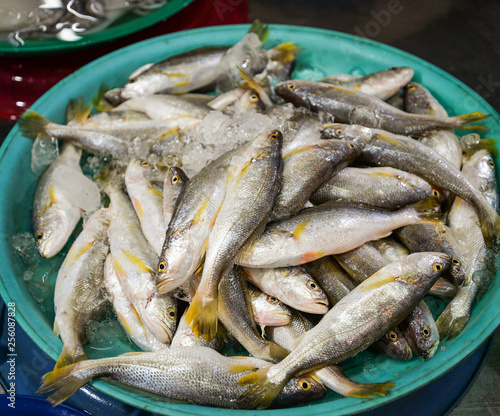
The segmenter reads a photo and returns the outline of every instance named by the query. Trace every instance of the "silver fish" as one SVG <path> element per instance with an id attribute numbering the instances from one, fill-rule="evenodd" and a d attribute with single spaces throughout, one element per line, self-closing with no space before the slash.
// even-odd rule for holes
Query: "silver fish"
<path id="1" fill-rule="evenodd" d="M 37 392 L 42 393 L 57 389 L 48 399 L 54 406 L 65 400 L 80 388 L 96 377 L 109 376 L 123 383 L 167 398 L 209 406 L 241 409 L 249 408 L 237 400 L 247 388 L 237 383 L 242 374 L 247 374 L 270 365 L 265 361 L 250 357 L 242 357 L 234 358 L 226 357 L 207 347 L 186 347 L 184 348 L 172 348 L 159 352 L 148 352 L 122 355 L 115 357 L 84 361 L 46 374 L 43 379 L 43 383 Z M 275 406 L 283 407 L 301 404 L 324 396 L 325 390 L 320 384 L 309 377 L 293 378 L 275 402 Z"/>
<path id="2" fill-rule="evenodd" d="M 410 345 L 413 351 L 416 354 L 426 360 L 432 358 L 435 354 L 439 345 L 440 339 L 439 332 L 431 312 L 424 301 L 422 300 L 400 324 L 400 326 L 404 332 L 404 336 Z"/>
<path id="3" fill-rule="evenodd" d="M 413 68 L 405 67 L 395 67 L 368 74 L 364 76 L 349 78 L 341 78 L 334 76 L 325 77 L 322 82 L 348 87 L 376 97 L 382 100 L 386 100 L 395 94 L 411 80 L 414 74 Z"/>
<path id="4" fill-rule="evenodd" d="M 394 383 L 359 384 L 348 378 L 344 373 L 340 365 L 333 365 L 318 370 L 314 374 L 325 386 L 342 395 L 363 398 L 373 398 L 374 395 L 387 395 Z M 313 323 L 303 315 L 297 312 L 293 312 L 291 322 L 286 326 L 279 328 L 268 328 L 266 332 L 269 338 L 286 349 L 291 350 L 295 347 L 297 340 L 307 332 L 314 327 Z"/>
<path id="5" fill-rule="evenodd" d="M 210 337 L 215 335 L 217 323 L 217 287 L 222 276 L 228 272 L 234 263 L 234 258 L 243 245 L 261 233 L 275 202 L 279 187 L 282 165 L 281 150 L 282 136 L 280 131 L 274 130 L 259 135 L 255 140 L 244 146 L 245 152 L 236 158 L 234 169 L 229 179 L 225 197 L 208 239 L 207 249 L 202 277 L 196 294 L 191 303 L 186 319 L 188 323 L 193 322 L 193 330 Z"/>
<path id="6" fill-rule="evenodd" d="M 234 336 L 247 351 L 253 356 L 267 361 L 278 362 L 284 358 L 289 352 L 275 344 L 265 339 L 259 334 L 254 321 L 249 296 L 247 292 L 246 283 L 245 279 L 240 269 L 236 267 L 229 273 L 224 275 L 220 282 L 218 290 L 218 318 L 224 326 L 227 331 Z"/>
<path id="7" fill-rule="evenodd" d="M 277 298 L 273 296 L 268 295 L 249 283 L 247 286 L 248 294 L 250 298 L 253 316 L 256 324 L 260 326 L 263 332 L 266 326 L 279 326 L 286 325 L 290 322 L 291 313 L 290 309 Z"/>
<path id="8" fill-rule="evenodd" d="M 310 199 L 313 204 L 319 204 L 333 200 L 347 202 L 358 203 L 390 209 L 397 209 L 430 197 L 433 193 L 433 187 L 418 176 L 396 169 L 388 167 L 372 168 L 360 168 L 348 167 L 341 170 L 315 192 Z"/>
<path id="9" fill-rule="evenodd" d="M 486 290 L 494 274 L 494 253 L 487 248 L 485 241 L 480 230 L 480 221 L 471 206 L 458 197 L 454 202 L 449 214 L 449 222 L 459 241 L 459 248 L 467 262 L 464 285 L 458 288 L 456 296 L 447 306 L 436 322 L 441 338 L 452 338 L 457 336 L 463 329 L 469 320 L 473 301 L 480 292 Z M 480 150 L 463 167 L 463 171 L 476 187 L 484 191 L 485 196 L 494 209 L 498 207 L 498 196 L 496 192 L 496 177 L 492 158 L 486 150 Z"/>
<path id="10" fill-rule="evenodd" d="M 304 267 L 318 283 L 325 293 L 331 306 L 335 304 L 352 290 L 354 289 L 355 284 L 334 258 L 330 256 L 327 256 L 304 265 Z"/>
<path id="11" fill-rule="evenodd" d="M 337 121 L 355 124 L 359 124 L 372 128 L 381 129 L 403 135 L 419 134 L 435 129 L 452 128 L 478 128 L 478 126 L 464 126 L 469 123 L 483 120 L 489 116 L 479 112 L 471 113 L 466 115 L 444 118 L 413 114 L 403 112 L 377 98 L 346 87 L 317 82 L 293 80 L 280 83 L 275 88 L 278 94 L 286 100 L 300 106 L 305 106 L 315 111 L 324 111 L 333 115 Z"/>
<path id="12" fill-rule="evenodd" d="M 356 158 L 361 151 L 359 147 L 349 142 L 334 140 L 327 141 L 323 140 L 295 150 L 283 155 L 283 170 L 281 180 L 281 187 L 277 199 L 270 216 L 270 221 L 275 221 L 297 213 L 305 204 L 314 191 L 333 175 Z"/>
<path id="13" fill-rule="evenodd" d="M 487 241 L 491 242 L 500 231 L 500 219 L 496 210 L 491 207 L 483 196 L 471 183 L 466 177 L 442 156 L 420 142 L 407 137 L 373 129 L 373 135 L 369 143 L 364 146 L 358 161 L 383 166 L 390 166 L 416 174 L 431 183 L 455 194 L 473 205 L 477 210 L 482 221 L 483 232 Z M 347 125 L 338 125 L 331 130 L 341 132 L 342 136 L 350 136 L 345 132 L 354 129 Z"/>
<path id="14" fill-rule="evenodd" d="M 143 351 L 157 351 L 166 348 L 167 345 L 159 341 L 147 327 L 139 316 L 137 311 L 126 295 L 118 277 L 115 272 L 113 266 L 113 260 L 111 255 L 108 255 L 104 267 L 104 286 L 106 289 L 114 310 L 117 316 L 119 322 L 131 340 Z"/>
<path id="15" fill-rule="evenodd" d="M 65 245 L 80 219 L 82 210 L 70 202 L 64 195 L 55 183 L 53 176 L 54 171 L 59 167 L 66 167 L 81 173 L 80 162 L 81 150 L 78 149 L 71 145 L 66 145 L 58 156 L 45 171 L 40 178 L 34 197 L 32 218 L 35 237 L 38 251 L 42 257 L 49 258 L 57 254 Z"/>
<path id="16" fill-rule="evenodd" d="M 420 300 L 440 275 L 449 265 L 449 256 L 439 253 L 415 253 L 399 261 L 391 263 L 361 284 L 332 308 L 317 325 L 305 334 L 293 350 L 282 362 L 242 377 L 238 383 L 242 385 L 251 385 L 240 398 L 240 402 L 247 404 L 253 408 L 266 408 L 279 393 L 286 383 L 294 374 L 317 370 L 326 366 L 339 363 L 365 349 L 374 341 L 405 317 Z"/>
<path id="17" fill-rule="evenodd" d="M 166 174 L 163 189 L 163 203 L 164 223 L 166 228 L 168 228 L 170 222 L 174 211 L 177 200 L 183 189 L 189 179 L 182 169 L 177 167 L 170 167 Z"/>
<path id="18" fill-rule="evenodd" d="M 108 225 L 107 213 L 106 209 L 100 209 L 93 214 L 85 224 L 84 228 L 73 244 L 64 261 L 58 273 L 54 293 L 54 307 L 55 311 L 54 332 L 60 336 L 64 344 L 63 349 L 55 367 L 61 367 L 88 358 L 82 345 L 86 337 L 86 326 L 88 321 L 93 318 L 97 318 L 105 302 L 101 287 L 103 282 L 103 272 L 104 262 L 109 251 L 106 232 Z"/>
<path id="19" fill-rule="evenodd" d="M 132 159 L 129 163 L 125 172 L 125 181 L 126 189 L 138 218 L 144 235 L 149 243 L 153 248 L 158 256 L 161 254 L 167 226 L 165 225 L 165 221 L 163 209 L 163 194 L 162 189 L 165 179 L 165 173 L 158 169 L 155 165 L 151 165 L 147 160 Z"/>
<path id="20" fill-rule="evenodd" d="M 330 202 L 319 206 L 308 208 L 289 218 L 268 224 L 262 236 L 255 241 L 238 255 L 237 263 L 246 267 L 261 268 L 284 267 L 303 264 L 331 254 L 343 253 L 358 247 L 366 242 L 387 236 L 395 229 L 422 221 L 428 214 L 420 212 L 414 207 L 410 206 L 400 210 L 391 212 L 364 206 L 356 206 L 333 202 Z"/>
<path id="21" fill-rule="evenodd" d="M 113 268 L 119 279 L 126 295 L 137 311 L 139 316 L 149 330 L 163 343 L 170 343 L 176 326 L 177 312 L 177 306 L 174 298 L 169 295 L 160 295 L 155 284 L 156 272 L 154 268 L 158 262 L 158 257 L 143 235 L 140 225 L 128 196 L 120 189 L 119 185 L 109 183 L 104 190 L 110 198 L 110 223 L 108 231 L 111 254 L 113 258 Z"/>
<path id="22" fill-rule="evenodd" d="M 242 269 L 246 278 L 265 293 L 274 297 L 280 300 L 285 304 L 301 311 L 316 314 L 325 314 L 328 310 L 328 300 L 325 294 L 320 287 L 304 268 L 300 267 L 285 267 L 270 269 L 248 268 Z"/>

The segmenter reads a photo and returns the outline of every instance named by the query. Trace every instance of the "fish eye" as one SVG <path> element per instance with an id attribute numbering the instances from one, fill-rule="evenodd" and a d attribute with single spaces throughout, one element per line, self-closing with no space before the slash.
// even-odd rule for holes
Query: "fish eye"
<path id="1" fill-rule="evenodd" d="M 43 236 L 43 232 L 39 232 L 36 236 L 36 240 L 38 241 L 42 240 Z"/>
<path id="2" fill-rule="evenodd" d="M 173 184 L 177 184 L 175 183 L 179 182 L 180 178 L 178 174 L 176 174 L 172 177 L 171 182 Z"/>
<path id="3" fill-rule="evenodd" d="M 431 266 L 433 267 L 434 271 L 439 272 L 443 269 L 443 266 L 439 263 L 435 263 Z"/>
<path id="4" fill-rule="evenodd" d="M 335 135 L 339 137 L 343 137 L 344 133 L 343 129 L 337 128 L 339 129 L 336 129 L 334 133 L 335 133 Z"/>
<path id="5" fill-rule="evenodd" d="M 414 91 L 416 88 L 414 85 L 410 84 L 408 84 L 407 89 L 409 91 Z"/>
<path id="6" fill-rule="evenodd" d="M 172 308 L 171 307 L 168 311 L 168 315 L 171 319 L 175 319 L 176 317 L 176 313 L 174 309 Z"/>
<path id="7" fill-rule="evenodd" d="M 310 280 L 310 281 L 307 282 L 307 287 L 311 290 L 316 291 L 318 290 L 318 286 L 315 282 Z"/>
<path id="8" fill-rule="evenodd" d="M 304 379 L 300 379 L 298 383 L 300 388 L 304 391 L 307 391 L 311 389 L 311 383 L 308 381 Z"/>
<path id="9" fill-rule="evenodd" d="M 271 304 L 278 304 L 279 302 L 279 300 L 275 297 L 271 296 L 267 296 L 267 302 Z"/>
<path id="10" fill-rule="evenodd" d="M 458 266 L 462 264 L 461 263 L 458 259 L 454 258 L 453 257 L 452 262 L 453 264 Z"/>
<path id="11" fill-rule="evenodd" d="M 432 190 L 432 195 L 435 197 L 439 197 L 440 195 L 439 191 L 435 189 Z"/>
<path id="12" fill-rule="evenodd" d="M 159 262 L 157 270 L 161 273 L 161 272 L 165 271 L 165 270 L 167 266 L 167 262 L 164 260 L 163 260 Z"/>
<path id="13" fill-rule="evenodd" d="M 348 143 L 348 146 L 353 149 L 356 149 L 356 146 L 353 144 L 352 143 Z"/>
<path id="14" fill-rule="evenodd" d="M 494 163 L 491 159 L 489 162 L 488 160 L 488 166 L 492 169 L 496 168 L 495 167 Z"/>
<path id="15" fill-rule="evenodd" d="M 251 94 L 249 98 L 250 102 L 254 103 L 258 101 L 259 97 L 255 94 Z"/>
<path id="16" fill-rule="evenodd" d="M 387 335 L 390 341 L 394 342 L 398 341 L 398 336 L 396 332 L 394 331 L 390 331 Z"/>
<path id="17" fill-rule="evenodd" d="M 430 331 L 428 327 L 424 326 L 422 329 L 422 334 L 425 338 L 429 338 L 430 334 Z"/>
<path id="18" fill-rule="evenodd" d="M 277 133 L 274 133 L 270 134 L 268 138 L 271 140 L 276 140 L 278 138 L 278 134 Z"/>
<path id="19" fill-rule="evenodd" d="M 141 164 L 142 167 L 149 167 L 150 165 L 150 163 L 146 161 L 142 161 Z"/>
<path id="20" fill-rule="evenodd" d="M 291 83 L 287 85 L 287 88 L 291 91 L 295 90 L 296 88 L 296 84 L 292 83 Z"/>

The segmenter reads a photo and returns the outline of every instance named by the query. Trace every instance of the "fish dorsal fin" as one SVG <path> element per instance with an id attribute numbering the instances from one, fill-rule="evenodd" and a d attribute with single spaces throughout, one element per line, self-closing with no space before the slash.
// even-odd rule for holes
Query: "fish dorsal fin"
<path id="1" fill-rule="evenodd" d="M 153 63 L 149 63 L 140 67 L 136 70 L 129 76 L 129 80 L 131 80 L 138 77 L 140 75 L 149 69 L 155 64 Z"/>

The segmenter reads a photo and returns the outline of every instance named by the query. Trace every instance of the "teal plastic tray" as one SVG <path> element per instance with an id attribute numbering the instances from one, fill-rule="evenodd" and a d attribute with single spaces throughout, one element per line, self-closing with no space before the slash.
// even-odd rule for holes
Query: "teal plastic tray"
<path id="1" fill-rule="evenodd" d="M 488 137 L 499 137 L 499 116 L 489 105 L 469 88 L 442 70 L 414 56 L 376 42 L 340 33 L 312 28 L 277 25 L 270 25 L 269 47 L 284 42 L 293 41 L 302 48 L 295 70 L 311 79 L 319 79 L 328 74 L 339 73 L 366 73 L 394 66 L 409 66 L 415 69 L 415 79 L 429 88 L 452 115 L 481 111 L 493 115 L 484 123 L 490 127 Z M 342 397 L 331 392 L 322 400 L 309 405 L 286 410 L 286 414 L 294 416 L 330 415 L 349 415 L 370 409 L 401 397 L 429 383 L 462 361 L 484 342 L 500 323 L 499 304 L 500 281 L 497 277 L 486 294 L 473 308 L 471 319 L 463 332 L 454 340 L 443 342 L 434 359 L 424 361 L 417 357 L 407 362 L 398 361 L 364 352 L 345 363 L 346 373 L 356 381 L 364 383 L 394 381 L 396 385 L 389 396 L 368 400 Z M 61 350 L 61 341 L 52 331 L 53 311 L 39 308 L 22 277 L 26 267 L 11 245 L 12 236 L 22 231 L 31 231 L 31 205 L 37 180 L 30 170 L 30 152 L 32 141 L 22 136 L 15 126 L 0 150 L 0 194 L 3 200 L 0 210 L 0 292 L 6 303 L 13 301 L 17 304 L 17 321 L 38 346 L 55 361 Z M 123 84 L 129 74 L 139 66 L 206 45 L 225 45 L 237 42 L 249 30 L 247 25 L 205 28 L 167 35 L 129 46 L 90 63 L 56 85 L 33 105 L 32 109 L 57 122 L 63 122 L 68 99 L 82 96 L 89 102 L 103 84 L 112 87 Z M 284 410 L 242 411 L 210 408 L 195 405 L 160 402 L 97 379 L 92 385 L 97 389 L 129 404 L 158 414 L 174 416 L 179 415 L 280 415 Z M 114 349 L 105 352 L 108 356 L 131 348 L 127 343 L 118 343 Z M 445 306 L 438 301 L 435 310 Z M 103 356 L 96 353 L 90 356 Z"/>

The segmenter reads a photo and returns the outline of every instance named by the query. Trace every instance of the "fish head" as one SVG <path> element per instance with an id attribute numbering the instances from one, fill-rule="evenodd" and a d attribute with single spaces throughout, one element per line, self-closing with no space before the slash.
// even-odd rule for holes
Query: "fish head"
<path id="1" fill-rule="evenodd" d="M 326 295 L 316 281 L 301 267 L 292 267 L 286 277 L 287 281 L 289 301 L 293 303 L 296 309 L 306 312 L 316 314 L 325 314 L 328 310 L 329 303 Z"/>
<path id="2" fill-rule="evenodd" d="M 414 286 L 428 286 L 433 284 L 443 273 L 447 271 L 451 263 L 451 259 L 449 255 L 443 253 L 433 252 L 424 252 L 420 253 L 414 253 L 406 257 L 402 261 L 402 274 L 395 280 Z"/>
<path id="3" fill-rule="evenodd" d="M 399 328 L 395 327 L 384 335 L 379 341 L 379 346 L 385 353 L 394 358 L 400 360 L 407 360 L 411 359 L 412 355 L 412 350 L 405 337 Z"/>
<path id="4" fill-rule="evenodd" d="M 310 101 L 311 94 L 312 95 L 320 94 L 321 91 L 316 88 L 316 83 L 312 83 L 307 81 L 291 80 L 278 83 L 274 88 L 275 92 L 285 100 L 285 101 L 290 102 L 299 107 L 305 106 L 307 107 Z"/>
<path id="5" fill-rule="evenodd" d="M 281 408 L 284 407 L 289 407 L 305 403 L 322 398 L 326 395 L 326 388 L 315 378 L 311 375 L 303 375 L 305 376 L 292 378 L 285 386 L 278 396 L 272 403 L 271 407 Z"/>
<path id="6" fill-rule="evenodd" d="M 195 270 L 192 270 L 192 265 L 198 263 L 198 256 L 191 248 L 183 249 L 183 246 L 179 245 L 174 247 L 168 247 L 167 249 L 161 257 L 157 267 L 157 272 L 156 283 L 158 291 L 162 294 L 168 293 L 175 289 L 184 283 L 194 274 Z"/>
<path id="7" fill-rule="evenodd" d="M 355 124 L 351 125 L 340 123 L 329 123 L 322 126 L 323 130 L 322 133 L 323 138 L 332 139 L 345 140 L 354 143 L 360 150 L 371 140 L 373 133 L 371 129 L 367 127 Z"/>
<path id="8" fill-rule="evenodd" d="M 261 112 L 265 110 L 264 104 L 258 94 L 253 90 L 248 90 L 235 102 L 235 108 L 237 112 L 243 112 L 250 111 Z"/>
<path id="9" fill-rule="evenodd" d="M 159 185 L 163 186 L 163 184 L 165 177 L 165 173 L 159 168 L 155 165 L 146 160 L 142 159 L 132 159 L 129 163 L 125 172 L 125 180 L 127 184 L 148 184 Z"/>
<path id="10" fill-rule="evenodd" d="M 394 83 L 396 83 L 400 85 L 408 84 L 413 77 L 414 75 L 414 71 L 412 68 L 408 67 L 394 67 L 387 70 L 389 71 L 394 81 Z"/>
<path id="11" fill-rule="evenodd" d="M 155 295 L 148 299 L 145 304 L 146 313 L 142 314 L 144 322 L 148 328 L 159 341 L 165 344 L 169 344 L 171 341 L 174 335 L 177 323 L 177 306 L 173 297 L 169 295 L 159 295 L 157 292 Z"/>
<path id="12" fill-rule="evenodd" d="M 58 202 L 57 205 L 53 204 L 49 208 L 45 209 L 34 218 L 34 225 L 35 237 L 37 249 L 40 255 L 45 258 L 50 258 L 57 254 L 64 246 L 68 240 L 79 218 L 80 210 L 75 208 L 70 203 Z M 78 212 L 78 219 L 76 217 Z"/>
<path id="13" fill-rule="evenodd" d="M 490 204 L 495 208 L 497 208 L 499 203 L 499 197 L 497 191 L 497 184 L 495 170 L 495 165 L 492 154 L 487 149 L 483 149 L 478 151 L 471 157 L 469 161 L 464 164 L 464 173 L 478 189 L 480 189 L 483 194 Z"/>
<path id="14" fill-rule="evenodd" d="M 437 350 L 440 340 L 439 332 L 435 322 L 431 321 L 432 317 L 429 318 L 424 316 L 417 316 L 416 318 L 411 320 L 405 332 L 405 336 L 413 351 L 419 356 L 425 359 L 429 359 L 433 357 Z"/>
<path id="15" fill-rule="evenodd" d="M 291 312 L 280 300 L 275 297 L 262 293 L 257 297 L 252 299 L 252 304 L 255 322 L 259 325 L 264 326 L 280 326 L 287 325 L 291 319 Z"/>

